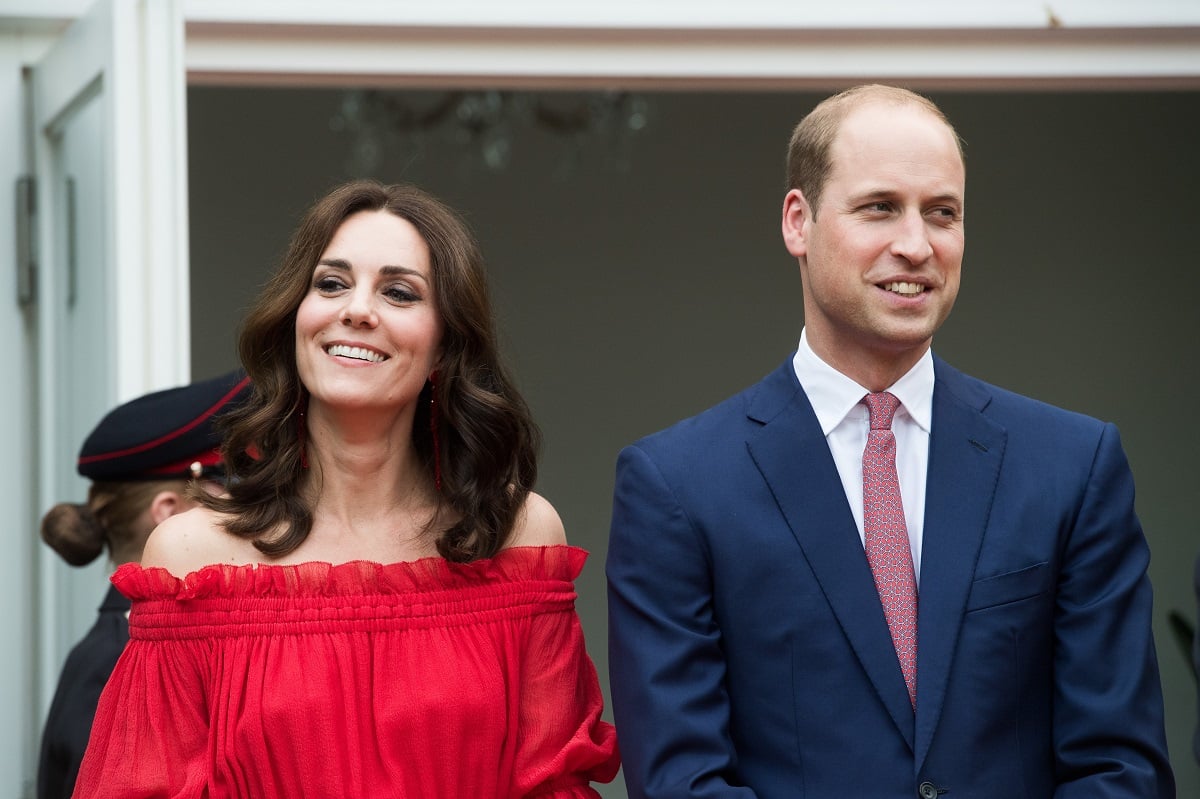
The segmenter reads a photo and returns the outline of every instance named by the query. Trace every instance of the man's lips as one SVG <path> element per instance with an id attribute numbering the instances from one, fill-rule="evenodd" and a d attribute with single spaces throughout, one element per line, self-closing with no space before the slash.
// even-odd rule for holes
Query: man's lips
<path id="1" fill-rule="evenodd" d="M 914 297 L 919 295 L 926 291 L 928 287 L 919 283 L 907 281 L 890 281 L 876 285 L 884 290 L 905 297 Z"/>

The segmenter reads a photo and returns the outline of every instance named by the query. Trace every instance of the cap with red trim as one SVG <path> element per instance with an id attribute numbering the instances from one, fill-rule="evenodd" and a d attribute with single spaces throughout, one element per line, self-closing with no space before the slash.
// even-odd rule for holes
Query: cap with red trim
<path id="1" fill-rule="evenodd" d="M 134 481 L 182 478 L 219 478 L 222 473 L 219 452 L 221 437 L 214 424 L 214 419 L 248 396 L 250 381 L 243 371 L 238 370 L 221 376 L 179 387 L 154 392 L 130 401 L 109 412 L 88 436 L 80 452 L 77 467 L 79 474 L 94 481 Z"/>

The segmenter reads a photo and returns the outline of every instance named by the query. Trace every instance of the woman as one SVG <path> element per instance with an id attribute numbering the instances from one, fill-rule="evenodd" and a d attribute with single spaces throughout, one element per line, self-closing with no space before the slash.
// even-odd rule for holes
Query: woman
<path id="1" fill-rule="evenodd" d="M 618 767 L 614 731 L 599 718 L 603 701 L 574 610 L 573 582 L 585 554 L 568 546 L 554 508 L 532 492 L 539 435 L 498 360 L 481 258 L 472 237 L 453 211 L 417 189 L 363 181 L 339 187 L 311 208 L 247 321 L 240 340 L 241 358 L 254 383 L 252 399 L 228 420 L 224 453 L 234 479 L 226 497 L 203 498 L 204 507 L 170 519 L 153 533 L 141 565 L 121 568 L 113 582 L 134 600 L 129 646 L 101 702 L 76 796 L 596 797 L 590 781 L 610 781 Z"/>
<path id="2" fill-rule="evenodd" d="M 114 566 L 138 561 L 148 536 L 157 524 L 194 504 L 187 494 L 191 480 L 219 481 L 221 472 L 217 449 L 221 440 L 212 423 L 216 415 L 231 408 L 246 391 L 248 380 L 240 371 L 208 380 L 141 396 L 110 411 L 84 441 L 77 464 L 78 474 L 91 480 L 86 504 L 58 503 L 42 519 L 41 536 L 66 562 L 74 566 L 85 566 L 107 551 Z M 88 740 L 100 694 L 129 638 L 129 599 L 110 587 L 93 628 L 69 653 L 46 721 L 38 770 L 38 799 L 64 799 L 71 795 Z"/>

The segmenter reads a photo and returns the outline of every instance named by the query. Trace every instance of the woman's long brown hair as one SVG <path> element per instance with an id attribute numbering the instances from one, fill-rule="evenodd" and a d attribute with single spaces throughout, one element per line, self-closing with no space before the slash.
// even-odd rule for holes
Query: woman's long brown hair
<path id="1" fill-rule="evenodd" d="M 296 366 L 295 323 L 298 307 L 309 290 L 317 262 L 343 221 L 360 211 L 387 211 L 413 224 L 429 248 L 435 301 L 443 326 L 436 390 L 438 446 L 434 446 L 430 421 L 430 383 L 420 393 L 412 434 L 413 445 L 433 479 L 435 451 L 440 460 L 440 496 L 459 520 L 437 534 L 437 551 L 448 560 L 463 562 L 494 556 L 510 537 L 521 508 L 536 479 L 540 433 L 500 361 L 482 257 L 472 234 L 456 212 L 425 192 L 412 186 L 356 181 L 335 188 L 309 210 L 292 238 L 288 251 L 247 316 L 239 340 L 240 357 L 254 387 L 248 402 L 223 417 L 223 459 L 230 477 L 227 497 L 197 496 L 201 503 L 228 516 L 226 529 L 249 540 L 267 556 L 278 557 L 297 549 L 311 531 L 313 513 L 301 491 L 304 475 L 300 418 L 306 399 Z"/>

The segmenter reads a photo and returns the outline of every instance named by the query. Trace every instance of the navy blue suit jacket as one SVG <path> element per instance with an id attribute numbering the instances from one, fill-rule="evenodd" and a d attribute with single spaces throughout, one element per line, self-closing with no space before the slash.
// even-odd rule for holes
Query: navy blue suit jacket
<path id="1" fill-rule="evenodd" d="M 627 447 L 619 458 L 608 562 L 611 688 L 627 783 L 632 797 L 835 797 L 906 799 L 947 790 L 946 799 L 1174 797 L 1174 785 L 1166 755 L 1161 690 L 1152 637 L 1148 547 L 1135 514 L 1132 478 L 1115 427 L 983 384 L 936 360 L 918 616 L 917 706 L 911 707 L 865 554 L 827 442 L 789 360 L 763 381 L 708 411 Z"/>

